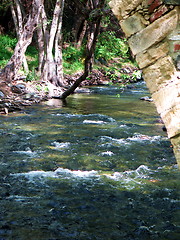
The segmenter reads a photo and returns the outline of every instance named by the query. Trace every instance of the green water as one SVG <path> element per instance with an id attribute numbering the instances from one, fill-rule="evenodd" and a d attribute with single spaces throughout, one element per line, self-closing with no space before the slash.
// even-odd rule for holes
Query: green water
<path id="1" fill-rule="evenodd" d="M 123 90 L 116 87 L 101 87 L 91 88 L 91 94 L 75 94 L 68 98 L 66 103 L 56 100 L 50 101 L 41 105 L 30 107 L 19 113 L 14 113 L 7 116 L 0 116 L 0 154 L 1 158 L 0 165 L 1 172 L 0 179 L 0 207 L 1 211 L 0 218 L 0 240 L 12 239 L 19 240 L 130 240 L 179 240 L 179 172 L 172 151 L 171 144 L 163 131 L 153 103 L 140 101 L 139 97 L 149 95 L 143 83 L 133 85 L 130 89 Z"/>

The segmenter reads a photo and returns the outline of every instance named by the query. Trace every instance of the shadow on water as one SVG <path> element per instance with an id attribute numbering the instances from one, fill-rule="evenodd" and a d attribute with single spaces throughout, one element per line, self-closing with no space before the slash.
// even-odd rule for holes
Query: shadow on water
<path id="1" fill-rule="evenodd" d="M 8 116 L 1 116 L 0 131 L 1 138 L 0 143 L 0 151 L 1 157 L 0 166 L 1 170 L 0 181 L 0 206 L 1 210 L 0 221 L 0 239 L 45 240 L 120 240 L 179 240 L 179 172 L 172 151 L 171 145 L 158 120 L 157 114 L 153 103 L 140 101 L 139 98 L 149 94 L 143 84 L 137 84 L 123 91 L 117 87 L 103 87 L 93 88 L 90 94 L 73 95 L 67 100 L 67 104 L 63 104 L 59 101 L 29 108 L 22 113 L 12 114 Z"/>

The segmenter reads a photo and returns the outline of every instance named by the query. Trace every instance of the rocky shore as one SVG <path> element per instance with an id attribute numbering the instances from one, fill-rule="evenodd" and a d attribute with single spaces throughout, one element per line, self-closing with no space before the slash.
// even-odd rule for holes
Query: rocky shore
<path id="1" fill-rule="evenodd" d="M 8 114 L 9 112 L 18 111 L 23 109 L 27 106 L 33 105 L 49 99 L 53 97 L 48 93 L 48 84 L 45 82 L 41 82 L 37 80 L 35 81 L 29 81 L 22 75 L 19 79 L 10 83 L 3 81 L 0 82 L 0 114 Z M 75 93 L 80 93 L 84 92 L 84 87 L 96 85 L 96 86 L 101 85 L 115 84 L 119 84 L 124 86 L 130 83 L 135 82 L 141 80 L 141 78 L 134 78 L 133 74 L 136 68 L 127 67 L 120 69 L 120 73 L 124 73 L 127 77 L 124 79 L 122 79 L 120 74 L 115 77 L 116 78 L 111 79 L 111 75 L 115 74 L 111 71 L 108 75 L 104 70 L 93 70 L 89 76 L 87 80 L 83 81 L 78 89 L 76 89 Z M 83 73 L 79 72 L 73 75 L 64 75 L 65 80 L 65 84 L 64 89 L 68 88 L 68 87 L 74 83 L 74 81 Z M 55 87 L 57 92 L 62 92 L 62 88 Z"/>

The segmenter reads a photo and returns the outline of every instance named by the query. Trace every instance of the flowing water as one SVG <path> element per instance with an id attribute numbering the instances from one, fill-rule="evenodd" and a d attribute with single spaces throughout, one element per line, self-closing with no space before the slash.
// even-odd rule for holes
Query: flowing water
<path id="1" fill-rule="evenodd" d="M 178 224 L 179 220 L 179 172 L 173 154 L 171 144 L 163 131 L 153 103 L 142 101 L 138 99 L 148 93 L 143 83 L 134 85 L 130 88 L 123 90 L 118 87 L 97 87 L 91 88 L 91 93 L 74 95 L 68 98 L 66 104 L 58 100 L 52 100 L 44 104 L 27 108 L 23 112 L 15 113 L 5 116 L 0 116 L 0 171 L 0 240 L 142 240 L 180 240 Z"/>

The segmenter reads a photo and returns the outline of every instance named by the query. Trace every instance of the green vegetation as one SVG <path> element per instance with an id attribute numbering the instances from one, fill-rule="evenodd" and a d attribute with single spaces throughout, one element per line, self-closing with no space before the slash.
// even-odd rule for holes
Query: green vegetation
<path id="1" fill-rule="evenodd" d="M 40 79 L 39 78 L 35 69 L 35 67 L 33 67 L 29 72 L 27 75 L 26 81 L 32 81 Z"/>
<path id="2" fill-rule="evenodd" d="M 12 56 L 13 50 L 17 42 L 16 38 L 12 38 L 7 35 L 0 35 L 0 68 L 3 68 L 7 63 L 11 56 Z"/>
<path id="3" fill-rule="evenodd" d="M 127 82 L 130 78 L 135 80 L 138 75 L 139 77 L 139 71 L 134 71 L 133 75 L 129 76 L 129 72 L 122 72 L 121 69 L 125 66 L 136 67 L 136 63 L 129 60 L 130 56 L 128 46 L 125 39 L 120 39 L 115 36 L 115 32 L 108 31 L 100 34 L 98 40 L 95 51 L 94 56 L 94 68 L 104 72 L 110 82 L 115 83 L 120 77 L 123 83 Z M 79 50 L 70 44 L 66 44 L 69 46 L 63 49 L 63 58 L 64 74 L 73 74 L 82 70 L 84 62 L 84 45 Z M 11 56 L 12 56 L 13 50 L 18 40 L 8 35 L 0 35 L 0 68 L 3 68 L 7 63 Z M 37 49 L 33 44 L 27 48 L 26 56 L 30 72 L 28 73 L 27 77 L 27 81 L 39 80 L 36 74 L 36 70 L 38 66 L 38 53 Z"/>
<path id="4" fill-rule="evenodd" d="M 80 50 L 76 48 L 71 45 L 64 49 L 63 50 L 63 60 L 64 72 L 68 74 L 72 74 L 83 69 L 84 52 L 84 48 L 81 48 Z"/>
<path id="5" fill-rule="evenodd" d="M 35 46 L 29 45 L 31 46 L 28 46 L 26 53 L 27 60 L 30 72 L 31 70 L 32 72 L 33 75 L 35 71 L 35 67 L 36 69 L 38 66 L 38 51 Z"/>
<path id="6" fill-rule="evenodd" d="M 128 47 L 126 43 L 126 40 L 118 38 L 115 36 L 115 32 L 109 31 L 108 31 L 100 34 L 98 40 L 96 47 L 95 53 L 95 57 L 98 61 L 98 59 L 103 59 L 104 61 L 108 61 L 118 57 L 121 58 L 121 61 L 128 61 L 129 58 Z"/>

